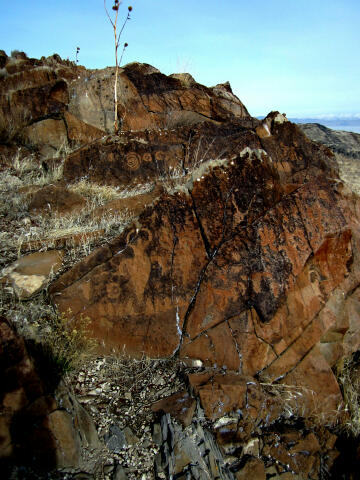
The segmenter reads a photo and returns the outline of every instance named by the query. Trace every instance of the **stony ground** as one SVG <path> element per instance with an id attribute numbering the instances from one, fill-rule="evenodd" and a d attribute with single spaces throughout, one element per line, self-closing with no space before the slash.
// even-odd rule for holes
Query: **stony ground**
<path id="1" fill-rule="evenodd" d="M 144 479 L 150 480 L 154 478 L 153 470 L 155 457 L 159 451 L 159 447 L 154 442 L 152 436 L 152 425 L 156 417 L 150 406 L 156 401 L 185 388 L 182 372 L 183 366 L 172 360 L 131 359 L 125 356 L 108 356 L 93 359 L 87 362 L 79 372 L 68 376 L 68 381 L 81 404 L 89 411 L 95 423 L 99 435 L 107 446 L 107 451 L 99 466 L 99 478 L 111 479 L 117 464 L 122 466 L 129 480 Z"/>

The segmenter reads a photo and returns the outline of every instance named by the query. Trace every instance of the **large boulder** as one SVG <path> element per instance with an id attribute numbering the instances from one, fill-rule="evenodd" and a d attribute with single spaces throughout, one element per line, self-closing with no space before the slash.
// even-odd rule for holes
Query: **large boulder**
<path id="1" fill-rule="evenodd" d="M 233 93 L 228 83 L 222 84 L 209 88 L 199 84 L 188 74 L 166 76 L 150 65 L 135 62 L 127 65 L 121 69 L 118 81 L 118 112 L 121 119 L 123 130 L 138 130 L 160 128 L 168 128 L 201 122 L 205 120 L 223 121 L 235 118 L 250 118 L 249 114 L 243 104 Z M 113 102 L 113 94 L 115 75 L 114 68 L 107 68 L 102 70 L 91 70 L 83 72 L 71 84 L 70 88 L 71 98 L 69 106 L 69 111 L 82 120 L 96 127 L 109 132 L 113 130 L 114 111 Z"/>
<path id="2" fill-rule="evenodd" d="M 39 60 L 20 57 L 9 57 L 5 54 L 1 59 L 6 69 L 0 84 L 0 112 L 2 119 L 0 123 L 0 141 L 7 143 L 15 140 L 33 148 L 40 150 L 42 154 L 51 156 L 53 151 L 69 145 L 74 146 L 82 144 L 102 136 L 103 132 L 95 127 L 88 125 L 80 119 L 75 117 L 68 112 L 69 96 L 69 84 L 83 69 L 75 66 L 69 62 L 63 62 L 60 57 L 56 58 Z"/>
<path id="3" fill-rule="evenodd" d="M 114 88 L 115 70 L 112 66 L 102 70 L 87 70 L 68 61 L 64 61 L 57 55 L 39 60 L 27 58 L 25 54 L 7 58 L 5 51 L 0 61 L 4 67 L 0 85 L 0 142 L 9 143 L 15 140 L 38 150 L 45 156 L 50 156 L 53 151 L 69 145 L 73 147 L 83 145 L 101 137 L 105 132 L 112 132 L 114 123 Z M 177 74 L 166 76 L 150 65 L 138 63 L 132 63 L 121 69 L 118 81 L 118 114 L 121 121 L 121 129 L 125 131 L 176 127 L 180 125 L 192 125 L 208 119 L 217 123 L 237 118 L 251 118 L 242 102 L 233 94 L 229 83 L 219 84 L 211 89 L 199 84 L 188 74 Z"/>
<path id="4" fill-rule="evenodd" d="M 207 124 L 192 129 L 193 136 L 200 135 L 204 146 L 193 149 L 192 158 L 200 150 L 201 162 L 183 182 L 142 213 L 136 223 L 111 243 L 98 250 L 60 278 L 51 287 L 53 298 L 62 312 L 71 309 L 74 319 L 86 314 L 91 320 L 92 335 L 100 339 L 106 350 L 124 349 L 131 354 L 163 357 L 176 354 L 185 359 L 199 360 L 209 367 L 260 379 L 263 384 L 288 384 L 304 389 L 303 406 L 309 412 L 333 412 L 341 405 L 342 396 L 321 342 L 327 331 L 337 328 L 336 299 L 354 294 L 360 281 L 357 252 L 359 207 L 356 200 L 339 183 L 331 151 L 315 145 L 281 115 L 272 112 L 261 125 L 246 126 L 235 123 L 218 127 Z M 347 342 L 346 333 L 355 319 L 343 319 L 342 342 Z M 94 155 L 91 164 L 95 172 L 104 166 L 103 159 Z M 341 347 L 348 351 L 358 346 L 358 340 L 351 335 L 353 346 Z M 170 133 L 181 137 L 188 129 Z M 139 148 L 149 148 L 151 144 L 139 143 Z M 235 401 L 228 409 L 239 408 Z M 262 135 L 265 125 L 270 134 Z M 236 382 L 244 387 L 244 379 Z M 119 148 L 129 148 L 125 142 Z"/>

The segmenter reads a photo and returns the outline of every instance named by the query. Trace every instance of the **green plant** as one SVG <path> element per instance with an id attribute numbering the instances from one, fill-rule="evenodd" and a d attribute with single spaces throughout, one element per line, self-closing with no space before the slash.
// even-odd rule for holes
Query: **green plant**
<path id="1" fill-rule="evenodd" d="M 104 0 L 104 6 L 106 13 L 113 28 L 114 33 L 115 55 L 115 60 L 116 64 L 115 69 L 114 99 L 114 130 L 115 134 L 119 132 L 118 113 L 118 96 L 117 92 L 118 74 L 119 64 L 120 66 L 124 52 L 128 45 L 127 43 L 124 43 L 123 49 L 121 54 L 120 61 L 118 61 L 118 51 L 120 39 L 122 33 L 126 24 L 130 19 L 130 13 L 132 10 L 131 6 L 128 7 L 128 12 L 124 22 L 118 34 L 117 29 L 117 25 L 119 8 L 122 2 L 121 0 L 114 0 L 114 4 L 112 8 L 114 12 L 114 18 L 111 17 L 106 6 L 106 0 Z"/>
<path id="2" fill-rule="evenodd" d="M 47 292 L 43 291 L 26 301 L 20 301 L 4 288 L 0 293 L 0 315 L 5 315 L 9 319 L 19 335 L 24 339 L 30 355 L 34 358 L 36 366 L 42 378 L 46 380 L 50 389 L 55 389 L 60 380 L 67 373 L 80 367 L 91 358 L 96 343 L 88 334 L 90 320 L 86 317 L 81 317 L 74 320 L 71 311 L 64 313 L 58 313 L 50 304 Z"/>

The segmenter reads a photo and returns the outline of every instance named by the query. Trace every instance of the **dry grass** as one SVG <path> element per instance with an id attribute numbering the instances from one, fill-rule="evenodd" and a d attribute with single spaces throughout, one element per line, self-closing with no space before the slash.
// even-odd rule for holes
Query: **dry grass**
<path id="1" fill-rule="evenodd" d="M 115 188 L 93 184 L 83 181 L 71 186 L 71 190 L 81 194 L 86 198 L 86 206 L 79 212 L 62 216 L 53 214 L 49 217 L 44 215 L 30 216 L 28 209 L 32 192 L 45 185 L 55 183 L 62 178 L 63 168 L 63 162 L 59 162 L 45 172 L 33 156 L 22 156 L 20 150 L 14 157 L 11 162 L 10 168 L 0 173 L 0 220 L 7 221 L 0 234 L 0 240 L 2 251 L 15 251 L 19 257 L 22 245 L 34 242 L 42 242 L 44 250 L 52 246 L 52 241 L 56 238 L 80 234 L 84 234 L 84 241 L 80 247 L 85 253 L 89 254 L 93 243 L 92 237 L 85 234 L 98 231 L 103 231 L 105 237 L 120 233 L 132 218 L 127 211 L 98 216 L 94 216 L 95 209 L 111 200 L 149 191 L 151 187 L 147 185 L 121 191 Z M 60 158 L 67 153 L 65 145 L 56 153 Z"/>
<path id="2" fill-rule="evenodd" d="M 18 151 L 11 160 L 10 164 L 8 169 L 0 172 L 0 192 L 6 193 L 11 192 L 14 188 L 18 188 L 29 186 L 34 186 L 39 187 L 52 183 L 54 183 L 61 179 L 63 174 L 63 161 L 59 161 L 57 165 L 53 164 L 46 172 L 39 163 L 35 156 L 30 154 L 24 157 L 19 149 Z M 55 154 L 54 158 L 63 158 L 62 152 L 66 151 L 62 146 Z"/>
<path id="3" fill-rule="evenodd" d="M 11 116 L 3 111 L 0 111 L 0 142 L 6 144 L 11 144 L 15 141 L 22 144 L 24 139 L 23 136 L 24 128 L 28 125 L 31 115 L 23 111 L 19 112 L 20 113 L 14 112 Z"/>
<path id="4" fill-rule="evenodd" d="M 283 418 L 292 421 L 298 419 L 303 419 L 308 424 L 314 427 L 341 427 L 344 419 L 343 404 L 339 405 L 336 411 L 329 412 L 328 410 L 324 411 L 323 406 L 317 399 L 316 392 L 308 388 L 302 386 L 272 383 L 260 383 L 264 390 L 272 396 L 281 409 Z"/>
<path id="5" fill-rule="evenodd" d="M 38 240 L 40 239 L 47 240 L 64 236 L 93 232 L 97 230 L 104 230 L 106 235 L 115 227 L 118 232 L 126 227 L 133 217 L 126 211 L 116 214 L 111 214 L 93 217 L 93 212 L 95 208 L 92 204 L 88 204 L 79 212 L 62 216 L 54 215 L 49 218 L 42 216 L 36 217 L 37 221 L 37 227 L 30 228 L 26 240 Z"/>
<path id="6" fill-rule="evenodd" d="M 345 405 L 345 410 L 348 414 L 346 422 L 344 426 L 346 431 L 357 437 L 360 435 L 360 363 L 358 353 L 352 356 L 341 360 L 337 368 L 337 378 L 342 388 Z"/>
<path id="7" fill-rule="evenodd" d="M 307 410 L 308 399 L 313 399 L 315 395 L 313 391 L 301 386 L 283 384 L 271 383 L 260 383 L 264 390 L 277 400 L 275 401 L 280 405 L 283 412 L 283 416 L 288 419 L 293 418 L 299 418 L 309 416 L 309 412 Z"/>
<path id="8" fill-rule="evenodd" d="M 19 150 L 11 160 L 9 168 L 0 172 L 0 220 L 1 224 L 0 243 L 0 255 L 5 255 L 1 259 L 1 263 L 5 262 L 5 256 L 11 261 L 13 254 L 12 250 L 17 249 L 19 244 L 23 242 L 23 239 L 30 237 L 32 226 L 28 211 L 28 207 L 31 199 L 29 194 L 42 186 L 50 183 L 54 183 L 62 177 L 63 162 L 55 165 L 46 172 L 43 170 L 34 156 L 30 155 L 24 157 Z"/>
<path id="9" fill-rule="evenodd" d="M 69 190 L 79 194 L 86 198 L 94 207 L 101 206 L 113 200 L 126 198 L 147 193 L 151 191 L 154 187 L 153 183 L 149 183 L 132 187 L 120 189 L 119 187 L 115 187 L 104 185 L 100 185 L 88 182 L 89 181 L 83 179 L 77 183 L 69 186 Z"/>
<path id="10" fill-rule="evenodd" d="M 184 187 L 187 182 L 191 177 L 191 173 L 185 172 L 183 168 L 179 165 L 175 167 L 170 167 L 164 172 L 159 176 L 159 180 L 164 188 L 169 194 L 173 194 L 175 191 L 180 190 Z"/>

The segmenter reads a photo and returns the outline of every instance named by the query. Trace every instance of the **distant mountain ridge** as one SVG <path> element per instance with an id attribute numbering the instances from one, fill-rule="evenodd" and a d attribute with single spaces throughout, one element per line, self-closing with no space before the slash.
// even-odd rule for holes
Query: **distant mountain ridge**
<path id="1" fill-rule="evenodd" d="M 297 117 L 289 116 L 289 120 L 295 123 L 317 123 L 321 122 L 323 124 L 336 125 L 341 124 L 350 126 L 354 125 L 358 125 L 360 121 L 360 117 L 357 115 L 349 116 L 338 114 L 340 115 L 323 115 L 303 117 Z"/>
<path id="2" fill-rule="evenodd" d="M 305 134 L 312 140 L 325 145 L 332 149 L 335 152 L 352 158 L 356 158 L 360 157 L 360 134 L 346 131 L 334 130 L 318 123 L 305 123 L 303 124 L 299 123 L 298 125 Z"/>
<path id="3" fill-rule="evenodd" d="M 335 130 L 348 131 L 356 133 L 360 133 L 360 117 L 356 116 L 349 117 L 340 115 L 338 116 L 330 115 L 332 116 L 321 116 L 305 118 L 289 117 L 289 120 L 294 123 L 301 124 L 307 124 L 311 123 L 320 124 Z"/>
<path id="4" fill-rule="evenodd" d="M 342 114 L 336 115 L 316 115 L 308 117 L 297 117 L 289 116 L 288 119 L 292 122 L 298 124 L 320 124 L 332 129 L 337 130 L 348 131 L 356 133 L 360 133 L 360 115 L 356 114 L 351 116 L 347 116 Z M 258 116 L 257 119 L 263 119 L 265 116 Z"/>

